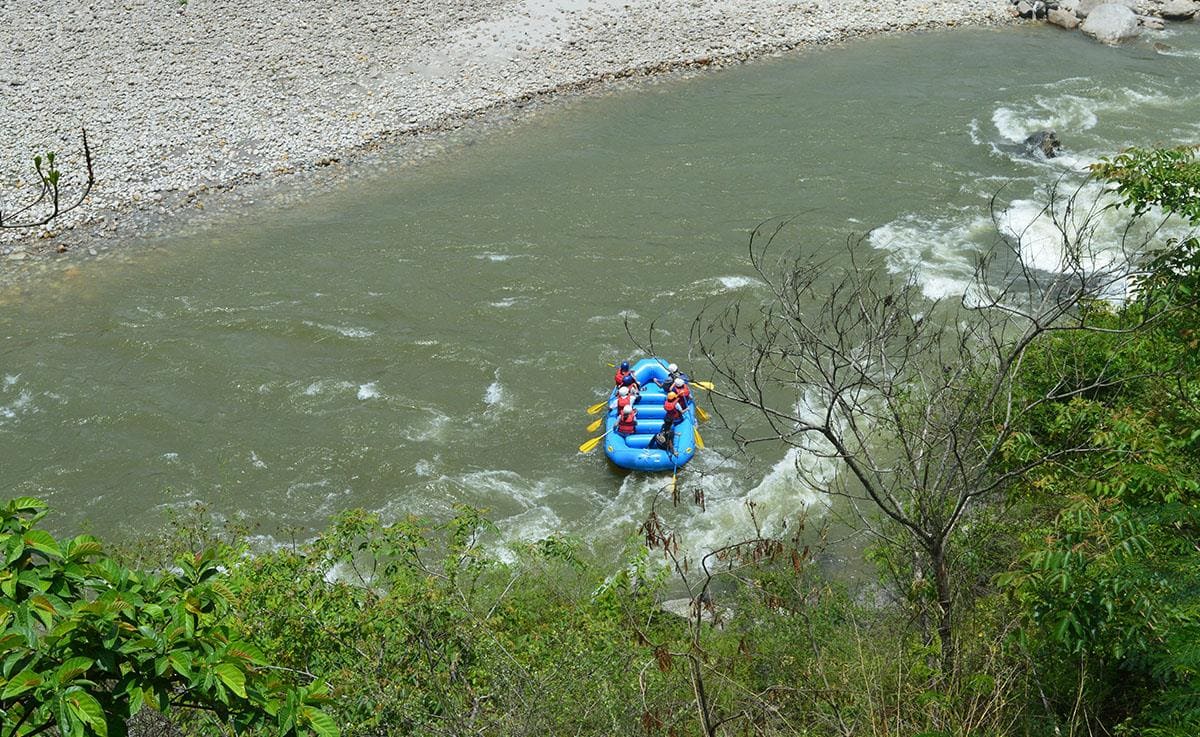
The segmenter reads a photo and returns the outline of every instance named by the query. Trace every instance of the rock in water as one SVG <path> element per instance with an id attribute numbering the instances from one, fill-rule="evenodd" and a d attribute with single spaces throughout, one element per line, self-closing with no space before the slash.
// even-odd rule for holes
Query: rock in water
<path id="1" fill-rule="evenodd" d="M 1139 32 L 1138 20 L 1136 14 L 1126 6 L 1113 3 L 1108 3 L 1095 8 L 1090 12 L 1080 28 L 1082 32 L 1104 43 L 1114 44 L 1137 36 Z"/>
<path id="2" fill-rule="evenodd" d="M 1025 139 L 1024 144 L 1030 152 L 1037 151 L 1047 158 L 1054 158 L 1063 147 L 1054 130 L 1042 130 L 1032 134 Z"/>

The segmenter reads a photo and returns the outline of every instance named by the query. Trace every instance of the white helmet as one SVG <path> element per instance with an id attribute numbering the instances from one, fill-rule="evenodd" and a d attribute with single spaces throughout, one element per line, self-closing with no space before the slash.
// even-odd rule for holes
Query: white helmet
<path id="1" fill-rule="evenodd" d="M 628 396 L 629 392 L 629 388 L 625 386 L 621 386 L 618 391 L 618 395 L 622 397 Z"/>
<path id="2" fill-rule="evenodd" d="M 674 386 L 677 387 L 681 387 L 683 386 L 685 382 L 684 381 L 681 377 L 677 377 L 674 381 Z"/>
<path id="3" fill-rule="evenodd" d="M 634 409 L 631 405 L 626 405 L 623 409 L 623 414 L 628 415 L 633 413 Z"/>
<path id="4" fill-rule="evenodd" d="M 670 363 L 667 368 L 669 373 L 674 373 L 678 371 L 678 365 L 674 363 Z"/>

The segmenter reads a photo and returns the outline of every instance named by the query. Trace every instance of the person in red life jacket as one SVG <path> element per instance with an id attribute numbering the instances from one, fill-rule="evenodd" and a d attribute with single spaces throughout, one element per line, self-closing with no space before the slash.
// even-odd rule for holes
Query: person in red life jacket
<path id="1" fill-rule="evenodd" d="M 616 372 L 614 377 L 615 385 L 619 387 L 625 384 L 625 376 L 632 376 L 632 372 L 628 361 L 622 361 Z"/>
<path id="2" fill-rule="evenodd" d="M 623 380 L 623 386 L 629 390 L 629 394 L 632 402 L 638 402 L 640 395 L 640 385 L 636 380 L 632 373 L 628 373 Z"/>
<path id="3" fill-rule="evenodd" d="M 624 407 L 630 405 L 633 400 L 630 395 L 628 387 L 623 386 L 618 389 L 618 396 L 610 404 L 610 409 L 615 409 L 619 417 Z"/>
<path id="4" fill-rule="evenodd" d="M 678 395 L 673 391 L 668 393 L 663 406 L 665 411 L 664 421 L 662 431 L 664 432 L 673 430 L 674 426 L 682 421 L 684 417 L 683 411 L 678 402 Z"/>
<path id="5" fill-rule="evenodd" d="M 627 405 L 621 411 L 616 429 L 617 433 L 623 436 L 627 436 L 633 434 L 636 430 L 636 409 L 631 405 Z"/>
<path id="6" fill-rule="evenodd" d="M 690 386 L 681 376 L 674 380 L 671 390 L 676 394 L 682 410 L 686 410 L 691 401 L 690 390 Z"/>

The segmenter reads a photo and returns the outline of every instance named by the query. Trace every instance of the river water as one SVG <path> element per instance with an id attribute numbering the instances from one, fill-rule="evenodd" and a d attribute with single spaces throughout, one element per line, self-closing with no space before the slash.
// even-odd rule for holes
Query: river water
<path id="1" fill-rule="evenodd" d="M 506 533 L 527 539 L 560 530 L 609 546 L 633 533 L 665 479 L 611 470 L 600 452 L 580 456 L 589 405 L 608 387 L 612 362 L 637 353 L 623 322 L 642 338 L 654 322 L 656 349 L 687 367 L 687 334 L 694 315 L 706 305 L 759 294 L 745 254 L 749 228 L 771 216 L 793 216 L 787 240 L 836 256 L 852 233 L 866 233 L 898 269 L 916 268 L 931 297 L 961 292 L 972 251 L 995 236 L 987 202 L 1000 189 L 1011 219 L 1036 209 L 1043 188 L 1090 161 L 1128 145 L 1173 144 L 1200 140 L 1200 25 L 1185 24 L 1117 49 L 1047 27 L 961 30 L 873 39 L 561 103 L 395 173 L 313 196 L 291 209 L 261 209 L 197 234 L 132 245 L 109 258 L 82 260 L 0 290 L 0 492 L 47 498 L 59 529 L 144 530 L 161 523 L 164 510 L 201 501 L 218 514 L 256 519 L 266 535 L 318 527 L 335 511 L 359 505 L 396 517 L 411 513 L 444 515 L 455 502 L 484 506 Z M 814 498 L 794 481 L 794 455 L 763 448 L 754 459 L 739 456 L 715 426 L 683 487 L 705 489 L 708 509 L 682 508 L 671 514 L 693 544 L 711 544 L 749 529 L 743 502 L 754 498 L 760 516 L 776 526 Z M 1018 144 L 1030 131 L 1056 129 L 1067 154 L 1048 162 L 1026 155 Z"/>

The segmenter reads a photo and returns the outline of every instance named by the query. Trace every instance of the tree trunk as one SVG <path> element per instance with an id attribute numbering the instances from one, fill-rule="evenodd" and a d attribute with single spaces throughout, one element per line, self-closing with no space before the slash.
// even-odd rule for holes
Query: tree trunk
<path id="1" fill-rule="evenodd" d="M 954 669 L 955 657 L 952 630 L 952 603 L 950 579 L 946 559 L 946 552 L 939 542 L 929 551 L 934 570 L 934 577 L 938 608 L 938 618 L 937 627 L 942 653 L 942 665 L 943 675 L 950 675 Z"/>

